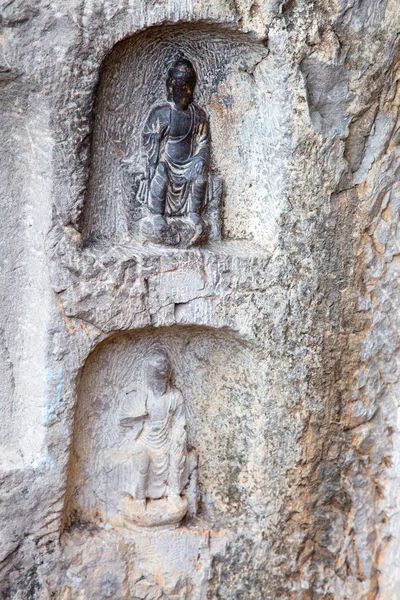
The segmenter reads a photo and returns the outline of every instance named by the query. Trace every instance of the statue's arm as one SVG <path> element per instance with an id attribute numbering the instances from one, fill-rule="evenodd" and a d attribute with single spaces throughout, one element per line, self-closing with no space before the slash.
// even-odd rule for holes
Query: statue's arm
<path id="1" fill-rule="evenodd" d="M 169 105 L 161 105 L 152 109 L 145 124 L 142 135 L 142 145 L 147 158 L 150 179 L 152 177 L 157 166 L 159 158 L 160 144 L 165 134 L 169 124 L 169 116 L 170 112 Z"/>
<path id="2" fill-rule="evenodd" d="M 187 454 L 187 443 L 186 418 L 183 395 L 177 390 L 176 393 L 176 407 L 173 416 L 173 424 L 171 432 L 170 461 L 169 488 L 168 496 L 180 495 L 185 484 L 184 477 L 186 468 Z"/>
<path id="3" fill-rule="evenodd" d="M 144 425 L 145 420 L 148 418 L 148 414 L 144 411 L 143 414 L 136 416 L 122 418 L 120 421 L 120 427 L 131 430 L 132 434 L 133 442 L 139 437 Z"/>
<path id="4" fill-rule="evenodd" d="M 204 160 L 205 164 L 208 164 L 210 159 L 210 151 L 211 143 L 209 121 L 206 114 L 204 110 L 200 108 L 198 108 L 199 113 L 198 118 L 195 155 L 200 157 Z"/>
<path id="5" fill-rule="evenodd" d="M 186 413 L 184 405 L 184 400 L 182 395 L 180 391 L 177 391 L 177 404 L 174 415 L 173 433 L 172 434 L 175 441 L 178 447 L 183 447 L 186 443 Z"/>

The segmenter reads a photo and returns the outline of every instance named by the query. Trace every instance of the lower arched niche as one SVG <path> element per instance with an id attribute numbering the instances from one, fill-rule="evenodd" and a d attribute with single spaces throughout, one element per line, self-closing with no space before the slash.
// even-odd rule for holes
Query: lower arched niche
<path id="1" fill-rule="evenodd" d="M 161 349 L 166 352 L 171 365 L 172 385 L 182 394 L 186 424 L 188 467 L 183 492 L 188 498 L 189 508 L 185 518 L 201 518 L 222 524 L 243 514 L 257 496 L 259 490 L 260 470 L 267 462 L 259 443 L 265 408 L 265 396 L 262 392 L 264 377 L 257 350 L 237 338 L 230 331 L 190 326 L 177 326 L 115 335 L 99 345 L 88 358 L 83 369 L 79 387 L 65 508 L 65 530 L 74 525 L 89 524 L 123 526 L 125 521 L 121 516 L 121 503 L 130 483 L 129 478 L 134 477 L 131 466 L 132 428 L 123 427 L 124 419 L 134 419 L 140 413 L 146 385 L 144 373 L 149 356 Z"/>

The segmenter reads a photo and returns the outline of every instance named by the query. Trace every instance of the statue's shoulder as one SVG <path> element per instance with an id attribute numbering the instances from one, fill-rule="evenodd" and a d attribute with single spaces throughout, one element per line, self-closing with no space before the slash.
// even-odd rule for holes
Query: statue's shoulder
<path id="1" fill-rule="evenodd" d="M 169 103 L 162 103 L 164 104 L 159 104 L 152 107 L 149 113 L 147 121 L 149 122 L 153 122 L 158 119 L 162 121 L 166 121 L 170 119 L 170 107 Z"/>
<path id="2" fill-rule="evenodd" d="M 193 108 L 194 106 L 197 121 L 201 123 L 206 122 L 210 121 L 206 112 L 202 107 L 197 104 L 193 102 Z"/>
<path id="3" fill-rule="evenodd" d="M 178 388 L 174 387 L 171 391 L 171 393 L 173 396 L 174 403 L 176 407 L 180 407 L 179 406 L 184 404 L 184 400 L 183 396 L 181 392 Z"/>

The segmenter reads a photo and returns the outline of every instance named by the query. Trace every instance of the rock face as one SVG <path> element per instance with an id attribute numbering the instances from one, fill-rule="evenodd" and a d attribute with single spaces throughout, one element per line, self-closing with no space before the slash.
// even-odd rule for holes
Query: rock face
<path id="1" fill-rule="evenodd" d="M 191 599 L 400 599 L 400 577 L 397 565 L 400 548 L 400 428 L 398 423 L 400 320 L 398 305 L 400 190 L 399 112 L 400 10 L 397 0 L 236 1 L 16 0 L 3 2 L 0 23 L 0 139 L 2 193 L 0 371 L 1 485 L 0 522 L 0 598 L 16 600 Z M 147 242 L 137 232 L 138 210 L 125 160 L 133 168 L 142 166 L 141 133 L 151 108 L 165 101 L 166 74 L 176 59 L 183 56 L 194 64 L 198 78 L 194 99 L 206 112 L 211 134 L 210 176 L 218 202 L 209 206 L 210 235 L 185 248 Z M 166 354 L 167 372 L 148 382 L 143 367 L 155 348 Z"/>

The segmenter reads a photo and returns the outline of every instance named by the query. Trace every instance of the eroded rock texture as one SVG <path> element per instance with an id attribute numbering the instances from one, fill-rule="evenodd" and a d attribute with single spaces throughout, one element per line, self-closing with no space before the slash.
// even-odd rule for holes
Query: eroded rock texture
<path id="1" fill-rule="evenodd" d="M 398 308 L 400 188 L 399 119 L 400 9 L 397 0 L 236 1 L 2 0 L 0 62 L 2 219 L 1 254 L 1 409 L 0 598 L 17 600 L 180 599 L 400 599 L 399 552 L 400 429 L 398 423 L 400 321 Z M 222 240 L 184 250 L 141 243 L 132 233 L 129 194 L 120 157 L 140 155 L 139 132 L 150 107 L 164 97 L 165 72 L 178 53 L 186 54 L 200 73 L 197 96 L 210 117 L 213 169 L 223 180 Z M 142 355 L 153 342 L 165 344 L 187 409 L 188 455 L 193 456 L 187 492 L 190 509 L 180 528 L 136 530 L 107 517 L 115 511 L 119 490 L 102 460 L 114 443 L 121 394 L 133 389 Z M 90 511 L 80 498 L 90 496 Z"/>

